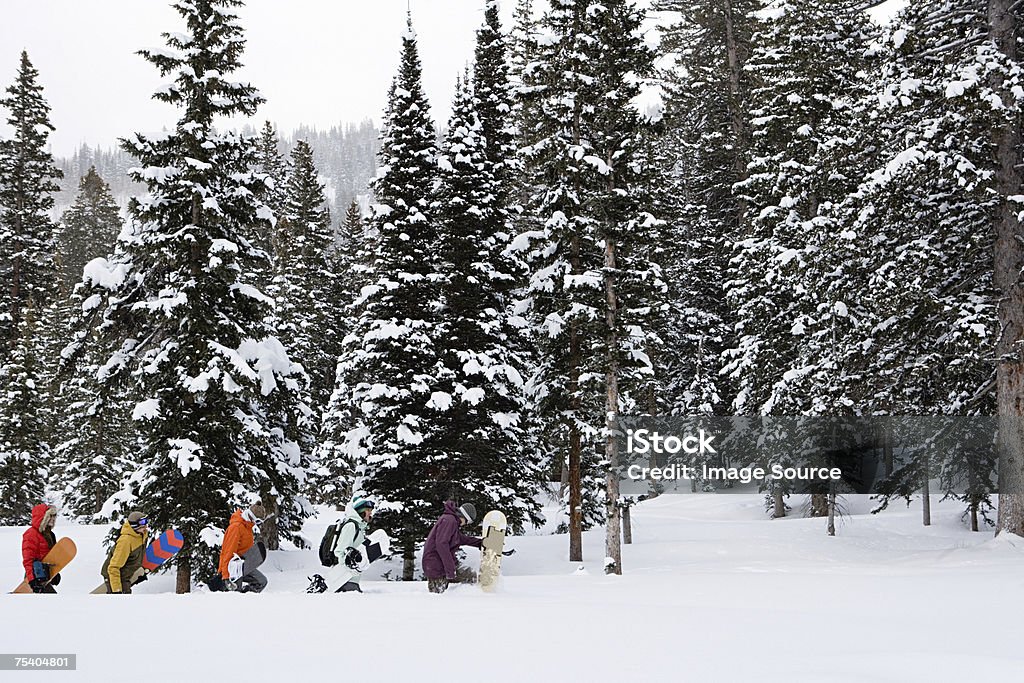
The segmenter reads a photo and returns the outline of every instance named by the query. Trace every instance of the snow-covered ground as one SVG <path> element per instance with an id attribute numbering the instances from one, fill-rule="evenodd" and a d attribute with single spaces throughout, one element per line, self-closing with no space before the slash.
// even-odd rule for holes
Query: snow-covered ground
<path id="1" fill-rule="evenodd" d="M 765 520 L 760 497 L 740 495 L 677 495 L 645 502 L 633 509 L 634 544 L 623 547 L 624 576 L 603 576 L 603 531 L 586 534 L 584 569 L 568 562 L 566 536 L 531 535 L 508 540 L 518 552 L 505 560 L 501 592 L 486 596 L 475 586 L 457 586 L 444 595 L 429 595 L 424 584 L 381 580 L 381 567 L 364 579 L 364 594 L 305 595 L 306 577 L 319 570 L 314 551 L 273 552 L 264 567 L 271 586 L 261 595 L 195 593 L 175 596 L 170 573 L 150 579 L 132 597 L 88 595 L 100 580 L 102 526 L 77 526 L 62 520 L 57 532 L 75 538 L 80 554 L 66 572 L 58 597 L 0 595 L 0 651 L 7 653 L 77 653 L 78 672 L 0 674 L 0 680 L 109 681 L 344 681 L 699 681 L 874 682 L 1019 680 L 1024 671 L 1020 621 L 1024 603 L 1024 539 L 970 532 L 961 524 L 958 505 L 933 503 L 933 527 L 922 527 L 918 505 L 871 516 L 868 500 L 846 499 L 847 512 L 834 539 L 826 536 L 821 519 Z M 0 573 L 14 587 L 20 574 L 20 528 L 0 528 Z M 318 540 L 332 513 L 309 522 L 306 533 Z"/>

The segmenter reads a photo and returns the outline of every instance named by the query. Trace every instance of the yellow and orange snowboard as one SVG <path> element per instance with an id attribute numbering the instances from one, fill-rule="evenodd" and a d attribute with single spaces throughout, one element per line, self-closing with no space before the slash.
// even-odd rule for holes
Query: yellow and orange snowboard
<path id="1" fill-rule="evenodd" d="M 74 558 L 77 552 L 77 548 L 74 542 L 70 539 L 65 537 L 58 540 L 43 559 L 43 563 L 49 566 L 50 575 L 51 579 L 46 582 L 48 584 L 52 578 L 61 572 Z M 33 592 L 28 582 L 23 580 L 21 584 L 11 592 L 17 594 L 24 594 Z"/>

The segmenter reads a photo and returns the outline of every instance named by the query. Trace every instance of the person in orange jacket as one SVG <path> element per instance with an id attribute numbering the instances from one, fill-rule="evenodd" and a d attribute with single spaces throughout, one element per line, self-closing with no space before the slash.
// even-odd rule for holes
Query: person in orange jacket
<path id="1" fill-rule="evenodd" d="M 218 568 L 223 585 L 223 589 L 244 592 L 260 592 L 265 588 L 268 582 L 266 578 L 257 568 L 263 559 L 255 543 L 253 528 L 266 517 L 266 511 L 263 505 L 257 502 L 245 510 L 236 509 L 232 516 L 224 537 Z M 235 580 L 231 579 L 229 565 L 236 555 L 244 561 L 241 576 Z"/>

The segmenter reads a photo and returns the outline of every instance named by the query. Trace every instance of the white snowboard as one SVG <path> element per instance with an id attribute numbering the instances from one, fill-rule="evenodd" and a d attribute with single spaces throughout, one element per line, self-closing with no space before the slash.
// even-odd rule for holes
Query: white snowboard
<path id="1" fill-rule="evenodd" d="M 358 576 L 373 562 L 382 557 L 390 554 L 390 538 L 383 529 L 378 529 L 369 534 L 364 540 L 361 551 L 363 558 L 358 569 L 353 569 L 342 563 L 329 570 L 327 577 L 329 591 L 334 591 Z"/>
<path id="2" fill-rule="evenodd" d="M 479 576 L 479 582 L 484 592 L 494 592 L 500 573 L 501 561 L 507 522 L 506 516 L 501 511 L 491 511 L 485 515 L 482 522 L 483 532 L 483 540 L 481 548 L 481 566 Z"/>

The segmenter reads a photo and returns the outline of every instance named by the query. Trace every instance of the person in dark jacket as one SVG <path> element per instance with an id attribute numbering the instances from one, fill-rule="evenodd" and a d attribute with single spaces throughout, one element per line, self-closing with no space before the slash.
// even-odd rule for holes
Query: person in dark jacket
<path id="1" fill-rule="evenodd" d="M 101 573 L 105 580 L 108 594 L 131 594 L 133 576 L 142 566 L 148 538 L 148 520 L 142 512 L 132 511 L 122 526 L 118 539 L 102 566 Z"/>
<path id="2" fill-rule="evenodd" d="M 56 593 L 54 586 L 60 582 L 60 574 L 50 577 L 49 566 L 42 561 L 57 542 L 53 530 L 56 520 L 56 508 L 42 503 L 32 507 L 31 527 L 24 532 L 22 545 L 23 563 L 25 570 L 25 578 L 34 593 Z"/>
<path id="3" fill-rule="evenodd" d="M 453 501 L 445 501 L 444 512 L 429 533 L 423 552 L 422 567 L 428 582 L 428 589 L 433 593 L 443 593 L 451 581 L 456 579 L 456 566 L 455 553 L 460 546 L 481 547 L 482 539 L 462 534 L 459 528 L 464 524 L 472 522 L 476 515 L 475 507 L 468 503 L 457 508 Z"/>

